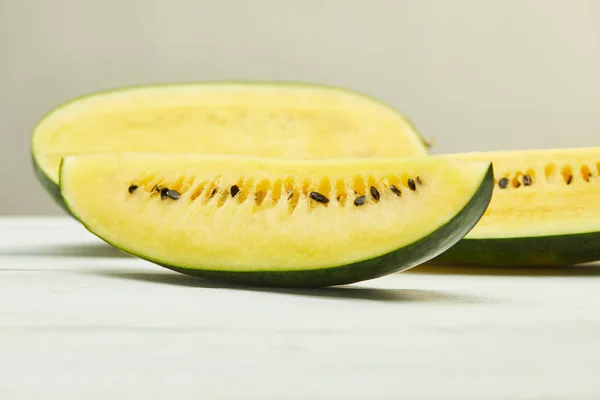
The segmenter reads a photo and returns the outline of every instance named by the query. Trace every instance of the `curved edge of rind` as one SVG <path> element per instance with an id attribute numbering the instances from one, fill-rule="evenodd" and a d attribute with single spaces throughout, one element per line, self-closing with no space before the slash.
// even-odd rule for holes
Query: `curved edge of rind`
<path id="1" fill-rule="evenodd" d="M 53 201 L 64 211 L 68 214 L 72 216 L 72 213 L 66 205 L 64 200 L 62 196 L 60 186 L 53 182 L 45 173 L 38 164 L 33 153 L 32 152 L 30 157 L 32 168 L 37 179 L 40 184 L 50 196 Z"/>
<path id="2" fill-rule="evenodd" d="M 296 288 L 311 288 L 344 285 L 377 278 L 386 275 L 407 270 L 434 258 L 451 247 L 470 232 L 483 215 L 491 200 L 493 188 L 493 168 L 491 162 L 479 186 L 467 204 L 450 220 L 432 233 L 409 245 L 383 255 L 341 266 L 311 270 L 277 271 L 220 271 L 183 268 L 163 263 L 119 247 L 96 233 L 84 222 L 77 215 L 70 206 L 68 200 L 64 198 L 65 206 L 74 217 L 81 222 L 88 231 L 119 250 L 176 272 L 209 280 L 232 284 L 269 287 Z M 63 158 L 60 168 L 61 176 L 65 160 Z"/>
<path id="3" fill-rule="evenodd" d="M 587 233 L 531 237 L 470 239 L 465 237 L 445 252 L 431 260 L 426 264 L 435 265 L 485 267 L 550 267 L 571 266 L 600 260 L 600 232 L 587 232 Z"/>

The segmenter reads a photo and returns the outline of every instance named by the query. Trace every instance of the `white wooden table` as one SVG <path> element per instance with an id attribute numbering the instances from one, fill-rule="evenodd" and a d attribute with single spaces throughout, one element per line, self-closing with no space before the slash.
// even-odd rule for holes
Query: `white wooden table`
<path id="1" fill-rule="evenodd" d="M 410 271 L 348 287 L 313 290 L 264 290 L 221 286 L 179 274 L 123 254 L 105 245 L 69 218 L 0 218 L 0 399 L 161 399 L 264 398 L 282 399 L 471 398 L 600 399 L 600 268 L 591 266 L 560 270 L 456 270 L 419 267 Z"/>

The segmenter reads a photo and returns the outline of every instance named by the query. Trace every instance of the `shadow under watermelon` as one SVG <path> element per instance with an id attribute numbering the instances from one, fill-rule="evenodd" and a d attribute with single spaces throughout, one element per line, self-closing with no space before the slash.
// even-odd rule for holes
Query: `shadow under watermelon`
<path id="1" fill-rule="evenodd" d="M 156 272 L 121 270 L 102 270 L 88 270 L 83 273 L 98 276 L 159 284 L 214 289 L 237 290 L 321 298 L 374 301 L 383 302 L 419 302 L 460 303 L 469 304 L 486 302 L 485 300 L 474 296 L 469 296 L 462 294 L 443 291 L 420 289 L 398 289 L 365 287 L 358 284 L 330 287 L 308 289 L 261 287 L 230 284 L 213 281 L 168 271 L 164 272 Z"/>
<path id="2" fill-rule="evenodd" d="M 421 274 L 454 275 L 502 276 L 545 277 L 567 277 L 571 276 L 584 277 L 600 277 L 600 263 L 590 263 L 586 264 L 555 266 L 480 266 L 474 265 L 470 266 L 454 265 L 422 264 L 403 273 Z"/>

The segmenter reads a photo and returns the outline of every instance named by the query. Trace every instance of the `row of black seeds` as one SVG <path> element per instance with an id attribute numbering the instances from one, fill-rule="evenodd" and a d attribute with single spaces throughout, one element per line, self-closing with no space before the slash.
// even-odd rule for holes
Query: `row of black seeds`
<path id="1" fill-rule="evenodd" d="M 498 181 L 498 185 L 500 189 L 504 189 L 508 187 L 509 182 L 509 178 L 503 177 Z M 522 180 L 524 186 L 530 186 L 533 182 L 532 178 L 527 174 L 523 175 Z M 569 185 L 572 183 L 573 175 L 569 175 L 566 181 L 566 184 Z M 522 184 L 518 181 L 515 187 L 518 187 Z"/>
<path id="2" fill-rule="evenodd" d="M 151 192 L 157 190 L 160 194 L 162 200 L 169 198 L 175 200 L 179 199 L 181 195 L 178 191 L 170 189 L 166 187 L 162 187 L 157 184 L 152 188 Z M 324 204 L 328 204 L 329 200 L 326 196 L 316 191 L 312 191 L 309 195 L 310 198 L 315 201 Z M 370 194 L 375 201 L 380 201 L 380 192 L 376 187 L 372 186 L 369 189 Z M 358 197 L 354 200 L 354 205 L 357 206 L 363 205 L 367 199 L 366 194 Z M 241 191 L 238 185 L 232 185 L 230 188 L 230 193 L 233 198 Z M 412 191 L 416 191 L 416 184 L 410 177 L 407 181 L 408 186 Z M 397 196 L 401 196 L 401 191 L 394 185 L 390 185 L 390 190 Z M 128 187 L 128 191 L 131 195 L 138 189 L 138 185 L 132 184 Z M 217 192 L 217 188 L 214 188 L 211 193 L 210 198 L 214 197 Z M 417 176 L 417 182 L 421 185 L 421 180 Z M 288 196 L 288 200 L 292 198 L 293 192 Z"/>
<path id="3" fill-rule="evenodd" d="M 311 192 L 310 197 L 314 200 L 318 202 L 327 204 L 326 203 L 330 200 L 319 192 Z M 380 193 L 378 189 L 374 186 L 370 186 L 369 191 L 372 198 L 376 201 L 380 201 Z M 360 206 L 366 203 L 367 199 L 367 195 L 363 195 L 356 197 L 353 203 L 356 206 Z M 390 189 L 396 196 L 401 197 L 401 191 L 394 185 L 390 185 Z M 413 180 L 409 178 L 407 182 L 408 186 L 412 191 L 416 191 L 416 185 Z M 421 181 L 419 177 L 417 177 L 417 182 L 421 185 Z"/>

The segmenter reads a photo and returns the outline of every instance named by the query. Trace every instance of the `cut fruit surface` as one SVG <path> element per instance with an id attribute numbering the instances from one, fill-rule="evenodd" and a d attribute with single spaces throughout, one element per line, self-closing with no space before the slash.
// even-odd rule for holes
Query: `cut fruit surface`
<path id="1" fill-rule="evenodd" d="M 222 83 L 216 82 L 129 87 L 91 94 L 66 103 L 51 111 L 35 127 L 32 138 L 32 157 L 37 176 L 46 189 L 61 203 L 57 185 L 59 165 L 62 157 L 75 154 L 109 152 L 149 152 L 229 154 L 280 158 L 402 157 L 428 154 L 426 145 L 405 117 L 387 105 L 364 95 L 344 89 L 299 83 Z"/>
<path id="2" fill-rule="evenodd" d="M 63 198 L 70 211 L 94 234 L 124 251 L 184 273 L 222 280 L 263 285 L 298 286 L 323 286 L 351 283 L 407 269 L 434 257 L 462 238 L 476 223 L 489 203 L 492 189 L 492 170 L 489 162 L 468 163 L 441 158 L 303 160 L 191 154 L 116 153 L 67 156 L 62 163 L 60 179 Z"/>
<path id="3" fill-rule="evenodd" d="M 567 149 L 532 150 L 450 154 L 445 156 L 465 161 L 492 161 L 495 175 L 494 193 L 489 207 L 482 218 L 470 233 L 456 245 L 436 259 L 436 263 L 491 265 L 568 265 L 600 260 L 600 148 L 573 148 Z"/>

